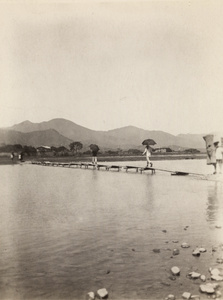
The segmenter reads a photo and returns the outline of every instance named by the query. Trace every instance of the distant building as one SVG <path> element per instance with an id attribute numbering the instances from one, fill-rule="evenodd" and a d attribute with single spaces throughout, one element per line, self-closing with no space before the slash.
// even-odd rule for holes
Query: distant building
<path id="1" fill-rule="evenodd" d="M 154 152 L 157 153 L 162 153 L 173 152 L 173 150 L 171 148 L 167 147 L 161 147 L 163 148 L 158 148 L 154 149 Z"/>
<path id="2" fill-rule="evenodd" d="M 36 148 L 37 152 L 37 155 L 49 154 L 53 152 L 52 151 L 51 147 L 47 146 L 41 146 Z"/>

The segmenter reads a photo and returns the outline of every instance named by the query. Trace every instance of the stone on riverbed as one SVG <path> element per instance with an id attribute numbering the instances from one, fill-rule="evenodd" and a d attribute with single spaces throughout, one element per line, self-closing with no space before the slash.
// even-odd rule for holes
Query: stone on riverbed
<path id="1" fill-rule="evenodd" d="M 154 250 L 153 248 L 153 252 L 156 253 L 160 253 L 160 249 L 155 248 Z"/>
<path id="2" fill-rule="evenodd" d="M 219 225 L 214 226 L 219 229 L 222 228 L 222 227 L 223 226 Z"/>
<path id="3" fill-rule="evenodd" d="M 200 296 L 198 295 L 192 295 L 190 299 L 196 300 L 200 300 Z"/>
<path id="4" fill-rule="evenodd" d="M 220 264 L 222 264 L 223 262 L 223 258 L 217 258 L 216 262 Z"/>
<path id="5" fill-rule="evenodd" d="M 182 298 L 185 299 L 190 299 L 191 295 L 192 294 L 188 292 L 184 292 L 182 295 Z"/>
<path id="6" fill-rule="evenodd" d="M 219 298 L 223 295 L 222 294 L 220 291 L 216 291 L 216 297 Z"/>
<path id="7" fill-rule="evenodd" d="M 108 297 L 108 291 L 104 288 L 100 289 L 97 291 L 97 297 L 100 299 L 107 299 Z"/>
<path id="8" fill-rule="evenodd" d="M 174 295 L 170 294 L 169 293 L 168 297 L 165 298 L 165 300 L 175 300 L 176 299 Z"/>
<path id="9" fill-rule="evenodd" d="M 193 279 L 197 279 L 202 275 L 196 272 L 191 272 L 190 274 L 189 272 L 189 277 Z"/>
<path id="10" fill-rule="evenodd" d="M 180 252 L 179 249 L 174 249 L 173 252 L 174 257 L 175 255 L 179 255 Z"/>
<path id="11" fill-rule="evenodd" d="M 220 271 L 216 268 L 215 269 L 211 269 L 210 271 L 211 275 L 218 276 L 216 275 L 220 275 Z"/>
<path id="12" fill-rule="evenodd" d="M 200 252 L 198 248 L 194 250 L 192 254 L 194 256 L 200 256 Z"/>
<path id="13" fill-rule="evenodd" d="M 207 251 L 205 248 L 199 248 L 200 253 L 203 253 Z"/>
<path id="14" fill-rule="evenodd" d="M 94 300 L 95 298 L 95 293 L 93 292 L 89 292 L 86 297 L 86 300 Z"/>
<path id="15" fill-rule="evenodd" d="M 215 289 L 213 287 L 206 285 L 200 285 L 200 288 L 201 292 L 209 294 L 211 294 L 215 293 Z"/>
<path id="16" fill-rule="evenodd" d="M 215 283 L 209 283 L 201 285 L 200 284 L 200 288 L 201 292 L 209 294 L 214 294 L 216 289 L 220 286 L 219 285 Z"/>
<path id="17" fill-rule="evenodd" d="M 176 266 L 175 266 L 171 268 L 171 273 L 172 271 L 173 275 L 179 275 L 180 273 L 180 269 Z"/>
<path id="18" fill-rule="evenodd" d="M 223 277 L 218 275 L 212 275 L 211 278 L 212 280 L 219 281 L 223 281 Z"/>
<path id="19" fill-rule="evenodd" d="M 187 243 L 185 242 L 181 244 L 181 247 L 184 248 L 189 248 L 191 246 Z"/>
<path id="20" fill-rule="evenodd" d="M 206 276 L 205 275 L 201 275 L 200 278 L 204 283 L 206 280 Z"/>

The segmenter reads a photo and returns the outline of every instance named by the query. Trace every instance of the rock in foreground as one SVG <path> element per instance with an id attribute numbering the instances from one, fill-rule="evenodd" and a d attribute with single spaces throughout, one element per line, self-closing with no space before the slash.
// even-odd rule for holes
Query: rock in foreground
<path id="1" fill-rule="evenodd" d="M 107 299 L 108 297 L 108 291 L 104 288 L 100 289 L 97 291 L 97 297 L 100 299 Z"/>
<path id="2" fill-rule="evenodd" d="M 176 266 L 175 266 L 171 268 L 171 271 L 173 275 L 179 275 L 180 273 L 180 269 Z"/>
<path id="3" fill-rule="evenodd" d="M 95 293 L 93 292 L 89 292 L 86 297 L 86 300 L 94 300 L 95 298 Z"/>

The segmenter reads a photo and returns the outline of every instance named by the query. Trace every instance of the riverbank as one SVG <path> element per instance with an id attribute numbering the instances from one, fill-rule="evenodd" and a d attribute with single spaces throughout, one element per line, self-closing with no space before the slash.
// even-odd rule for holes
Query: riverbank
<path id="1" fill-rule="evenodd" d="M 37 160 L 39 161 L 62 162 L 81 161 L 86 162 L 90 162 L 91 160 L 91 156 L 60 156 L 62 157 L 57 156 L 51 157 L 53 156 L 40 157 L 38 156 L 34 157 L 30 157 L 26 156 L 25 158 L 24 156 L 24 161 L 33 161 Z M 156 154 L 151 157 L 152 162 L 153 161 L 166 160 L 177 160 L 198 159 L 204 159 L 206 158 L 206 154 L 198 154 L 194 155 L 182 154 Z M 146 161 L 146 158 L 143 156 L 100 156 L 99 154 L 98 158 L 98 162 L 103 162 L 124 161 Z M 16 158 L 12 161 L 9 157 L 4 156 L 0 156 L 0 165 L 13 164 L 17 164 L 21 162 Z"/>

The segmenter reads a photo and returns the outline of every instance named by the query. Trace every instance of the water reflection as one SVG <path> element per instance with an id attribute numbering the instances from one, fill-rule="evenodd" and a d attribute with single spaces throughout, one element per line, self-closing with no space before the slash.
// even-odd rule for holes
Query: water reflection
<path id="1" fill-rule="evenodd" d="M 207 209 L 207 221 L 211 223 L 217 222 L 221 222 L 221 218 L 219 213 L 221 210 L 222 190 L 222 184 L 218 182 L 216 182 L 214 183 L 208 187 Z"/>

